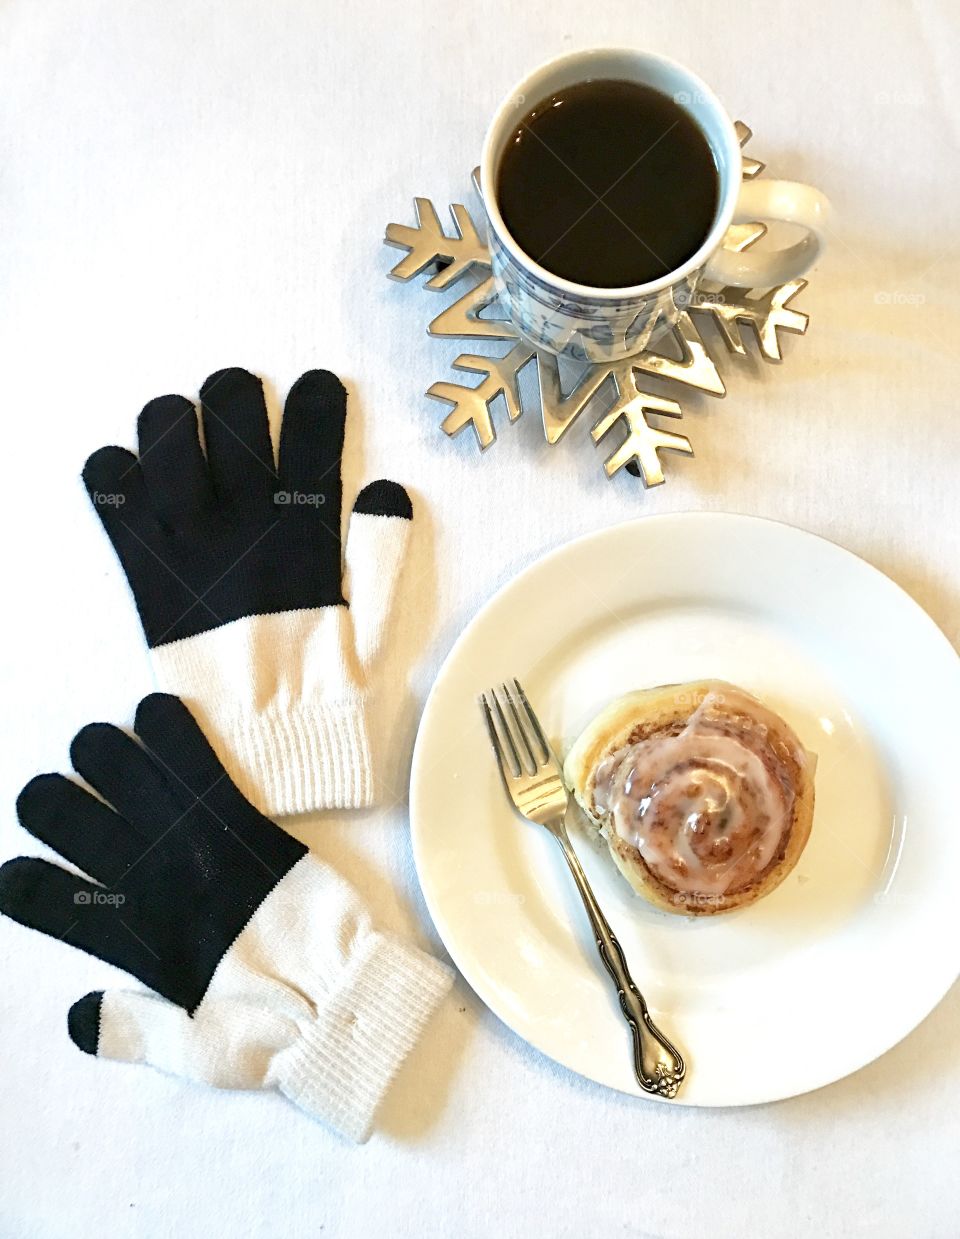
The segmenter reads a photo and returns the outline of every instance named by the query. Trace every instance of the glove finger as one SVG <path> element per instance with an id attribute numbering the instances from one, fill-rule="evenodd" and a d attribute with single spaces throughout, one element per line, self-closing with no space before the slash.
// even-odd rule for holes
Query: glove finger
<path id="1" fill-rule="evenodd" d="M 143 897 L 123 884 L 116 890 L 95 885 L 50 862 L 34 857 L 17 857 L 0 867 L 0 911 L 14 921 L 81 950 L 128 973 L 157 992 L 171 998 L 188 991 L 194 979 L 190 972 L 197 959 L 167 942 L 150 917 L 149 909 L 141 908 Z M 175 909 L 167 907 L 166 916 L 175 915 Z"/>
<path id="2" fill-rule="evenodd" d="M 82 478 L 92 503 L 111 540 L 115 543 L 130 540 L 129 527 L 148 518 L 150 525 L 154 523 L 149 498 L 137 456 L 128 450 L 117 446 L 106 446 L 97 450 L 87 459 L 82 472 Z"/>
<path id="3" fill-rule="evenodd" d="M 52 848 L 68 861 L 106 886 L 113 886 L 142 856 L 149 843 L 133 827 L 81 786 L 59 774 L 44 774 L 34 778 L 23 788 L 17 800 L 17 812 L 21 825 L 35 837 Z"/>
<path id="4" fill-rule="evenodd" d="M 77 939 L 84 935 L 80 919 L 95 906 L 93 896 L 100 888 L 87 880 L 45 860 L 31 857 L 17 857 L 0 866 L 0 911 L 18 923 L 86 950 L 92 950 Z"/>
<path id="5" fill-rule="evenodd" d="M 141 700 L 136 711 L 134 730 L 161 766 L 175 769 L 196 796 L 205 798 L 215 788 L 227 783 L 238 797 L 240 796 L 187 706 L 175 694 L 153 693 Z"/>
<path id="6" fill-rule="evenodd" d="M 380 480 L 368 484 L 357 497 L 350 520 L 346 548 L 347 587 L 359 661 L 366 674 L 380 648 L 399 576 L 407 550 L 412 518 L 412 506 L 406 490 L 395 482 Z"/>
<path id="7" fill-rule="evenodd" d="M 328 371 L 317 369 L 304 373 L 294 384 L 287 398 L 281 430 L 279 452 L 279 472 L 282 487 L 289 492 L 297 492 L 318 498 L 302 506 L 315 513 L 335 542 L 335 551 L 339 570 L 340 529 L 342 500 L 341 461 L 343 449 L 348 395 L 338 377 Z"/>
<path id="8" fill-rule="evenodd" d="M 75 1045 L 85 1053 L 109 1059 L 130 1062 L 144 1062 L 181 1075 L 180 1064 L 184 1057 L 184 1046 L 194 1035 L 193 1022 L 185 1009 L 152 994 L 127 991 L 95 991 L 86 995 L 73 1004 L 68 1013 L 68 1032 Z"/>
<path id="9" fill-rule="evenodd" d="M 137 734 L 163 768 L 173 770 L 194 795 L 200 798 L 215 818 L 248 841 L 251 834 L 278 829 L 258 812 L 245 798 L 230 778 L 188 707 L 177 696 L 155 693 L 143 699 L 137 708 L 135 728 Z"/>
<path id="10" fill-rule="evenodd" d="M 195 802 L 196 796 L 181 779 L 160 767 L 141 745 L 117 727 L 103 723 L 90 723 L 79 731 L 70 745 L 71 760 L 77 772 L 129 822 L 135 823 L 137 831 L 147 843 L 158 842 Z"/>
<path id="11" fill-rule="evenodd" d="M 152 505 L 161 522 L 169 528 L 181 528 L 213 504 L 213 492 L 199 439 L 199 429 L 194 404 L 181 396 L 167 395 L 150 401 L 141 412 L 138 422 L 140 465 Z"/>
<path id="12" fill-rule="evenodd" d="M 263 1088 L 272 1052 L 283 1035 L 283 1024 L 266 1011 L 245 1005 L 242 1011 L 231 1005 L 216 1013 L 193 1017 L 183 1008 L 147 992 L 111 991 L 88 993 L 70 1008 L 67 1027 L 72 1040 L 83 1052 L 118 1061 L 144 1063 L 176 1076 L 222 1088 Z"/>
<path id="13" fill-rule="evenodd" d="M 232 871 L 226 868 L 238 859 L 245 869 L 253 856 L 266 873 L 281 877 L 306 853 L 306 847 L 258 811 L 242 794 L 230 778 L 187 706 L 176 696 L 156 693 L 144 698 L 137 709 L 135 731 L 161 764 L 176 770 L 179 776 L 202 797 L 203 805 L 219 828 L 218 852 L 223 858 L 225 882 Z M 236 905 L 243 901 L 242 878 L 234 875 L 228 879 L 232 883 L 231 896 Z M 236 855 L 231 859 L 233 842 L 237 844 Z"/>
<path id="14" fill-rule="evenodd" d="M 234 367 L 219 371 L 206 380 L 200 392 L 203 426 L 209 470 L 216 493 L 222 503 L 240 508 L 259 508 L 269 502 L 278 486 L 262 384 L 257 377 L 240 368 Z"/>
<path id="15" fill-rule="evenodd" d="M 141 922 L 133 902 L 123 893 L 100 887 L 52 863 L 34 857 L 16 857 L 0 867 L 0 911 L 15 921 L 86 952 L 128 972 L 149 984 L 152 971 L 152 952 L 142 937 L 151 933 Z"/>

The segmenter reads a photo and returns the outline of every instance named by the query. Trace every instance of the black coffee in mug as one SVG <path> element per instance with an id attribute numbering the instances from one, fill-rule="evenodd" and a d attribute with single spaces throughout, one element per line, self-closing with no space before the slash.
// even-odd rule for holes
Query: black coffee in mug
<path id="1" fill-rule="evenodd" d="M 650 282 L 682 266 L 698 250 L 710 231 L 718 208 L 719 176 L 712 149 L 702 129 L 680 103 L 650 86 L 623 80 L 593 80 L 575 84 L 543 99 L 520 121 L 503 150 L 497 173 L 497 197 L 505 225 L 524 253 L 552 273 L 582 285 L 600 288 L 626 287 Z"/>

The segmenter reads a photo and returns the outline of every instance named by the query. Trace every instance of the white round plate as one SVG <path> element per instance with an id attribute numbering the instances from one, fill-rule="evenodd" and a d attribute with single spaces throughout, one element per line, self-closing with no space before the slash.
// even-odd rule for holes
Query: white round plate
<path id="1" fill-rule="evenodd" d="M 773 894 L 739 913 L 690 920 L 653 910 L 631 890 L 580 823 L 572 822 L 574 843 L 656 1021 L 685 1053 L 689 1072 L 676 1102 L 712 1106 L 760 1103 L 815 1089 L 860 1068 L 896 1044 L 935 1007 L 960 972 L 960 834 L 956 822 L 960 659 L 934 623 L 900 588 L 871 566 L 830 542 L 776 522 L 732 515 L 687 514 L 644 518 L 569 543 L 520 574 L 488 602 L 457 641 L 432 690 L 421 721 L 412 771 L 411 816 L 416 863 L 428 907 L 450 955 L 477 994 L 514 1031 L 547 1055 L 586 1077 L 629 1093 L 641 1093 L 633 1077 L 628 1031 L 559 850 L 547 833 L 517 817 L 506 800 L 477 703 L 480 691 L 513 675 L 518 677 L 561 756 L 585 724 L 612 698 L 631 689 L 713 676 L 739 684 L 780 712 L 818 759 L 812 836 L 795 870 Z"/>

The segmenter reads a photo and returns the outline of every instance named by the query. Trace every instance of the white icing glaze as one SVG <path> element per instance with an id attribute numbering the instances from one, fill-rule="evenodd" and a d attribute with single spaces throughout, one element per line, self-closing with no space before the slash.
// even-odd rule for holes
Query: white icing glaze
<path id="1" fill-rule="evenodd" d="M 677 735 L 659 734 L 622 748 L 606 758 L 597 769 L 592 797 L 598 811 L 609 814 L 609 826 L 623 841 L 636 849 L 654 876 L 674 891 L 714 898 L 741 889 L 763 873 L 776 856 L 783 834 L 791 823 L 795 792 L 785 760 L 788 754 L 802 765 L 807 755 L 780 721 L 747 693 L 708 692 Z"/>

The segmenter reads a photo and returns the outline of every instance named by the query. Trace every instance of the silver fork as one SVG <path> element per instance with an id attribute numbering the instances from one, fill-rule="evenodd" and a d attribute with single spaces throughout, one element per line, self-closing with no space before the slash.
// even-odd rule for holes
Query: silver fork
<path id="1" fill-rule="evenodd" d="M 565 823 L 569 799 L 559 763 L 518 680 L 514 679 L 512 689 L 506 684 L 481 696 L 481 705 L 507 793 L 516 809 L 527 819 L 547 828 L 559 843 L 585 907 L 603 965 L 617 987 L 620 1006 L 632 1033 L 634 1071 L 639 1085 L 644 1091 L 673 1099 L 685 1077 L 685 1063 L 679 1052 L 654 1024 L 643 997 L 632 980 L 624 954 L 597 901 L 569 839 Z"/>

